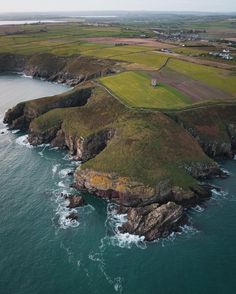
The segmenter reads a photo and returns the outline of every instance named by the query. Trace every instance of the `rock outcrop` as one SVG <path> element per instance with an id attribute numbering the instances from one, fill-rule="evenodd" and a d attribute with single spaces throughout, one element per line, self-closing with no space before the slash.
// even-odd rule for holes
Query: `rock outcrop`
<path id="1" fill-rule="evenodd" d="M 220 177 L 225 178 L 226 175 L 225 172 L 220 169 L 219 165 L 215 162 L 191 162 L 193 163 L 187 162 L 189 163 L 183 163 L 183 166 L 190 175 L 195 178 L 199 180 L 212 179 L 210 178 Z"/>
<path id="2" fill-rule="evenodd" d="M 69 205 L 67 207 L 72 209 L 75 208 L 80 207 L 85 205 L 85 202 L 82 196 L 76 195 L 67 195 L 66 194 L 65 199 L 69 200 Z"/>
<path id="3" fill-rule="evenodd" d="M 169 203 L 161 205 L 157 204 L 153 204 L 148 206 L 135 208 L 130 208 L 126 210 L 127 218 L 127 222 L 120 227 L 120 231 L 123 233 L 128 233 L 141 236 L 144 236 L 146 241 L 152 241 L 159 238 L 167 237 L 170 233 L 174 232 L 179 231 L 181 225 L 186 224 L 186 216 L 183 207 L 172 202 L 167 202 Z"/>
<path id="4" fill-rule="evenodd" d="M 89 137 L 83 137 L 75 138 L 71 136 L 67 135 L 65 135 L 65 144 L 68 148 L 71 154 L 78 160 L 83 162 L 87 161 L 91 159 L 101 152 L 107 145 L 114 135 L 115 131 L 114 129 L 105 129 L 103 130 L 98 132 L 88 136 Z"/>
<path id="5" fill-rule="evenodd" d="M 83 170 L 77 169 L 75 173 L 75 187 L 80 190 L 89 192 L 105 199 L 111 200 L 121 205 L 129 207 L 143 207 L 155 203 L 164 204 L 170 201 L 181 204 L 186 206 L 195 204 L 211 196 L 209 190 L 199 186 L 194 187 L 190 187 L 186 190 L 177 186 L 172 186 L 170 181 L 166 180 L 157 184 L 155 188 L 133 180 L 128 177 L 122 177 L 114 173 L 108 173 L 96 172 L 92 170 Z"/>
<path id="6" fill-rule="evenodd" d="M 77 221 L 78 219 L 78 214 L 77 213 L 72 211 L 73 212 L 68 213 L 70 214 L 66 216 L 66 220 L 67 219 L 71 221 Z"/>

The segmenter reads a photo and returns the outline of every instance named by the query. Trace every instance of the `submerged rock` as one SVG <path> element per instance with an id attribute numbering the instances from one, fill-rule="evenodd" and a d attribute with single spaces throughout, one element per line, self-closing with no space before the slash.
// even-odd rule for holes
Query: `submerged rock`
<path id="1" fill-rule="evenodd" d="M 66 219 L 73 220 L 78 220 L 78 214 L 74 212 L 71 212 L 67 217 L 66 215 Z"/>
<path id="2" fill-rule="evenodd" d="M 127 216 L 127 222 L 122 225 L 119 230 L 123 233 L 128 233 L 141 236 L 144 236 L 146 241 L 152 241 L 158 238 L 167 237 L 171 232 L 178 231 L 180 226 L 186 223 L 187 219 L 185 215 L 183 207 L 172 202 L 169 202 L 160 206 L 159 204 L 153 204 L 146 207 L 132 208 L 128 209 Z"/>

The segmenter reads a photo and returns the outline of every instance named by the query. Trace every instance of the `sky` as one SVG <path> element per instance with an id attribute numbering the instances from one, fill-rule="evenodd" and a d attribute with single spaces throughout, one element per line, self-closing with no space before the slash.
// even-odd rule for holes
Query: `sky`
<path id="1" fill-rule="evenodd" d="M 219 12 L 236 12 L 236 0 L 1 0 L 0 8 L 0 12 L 28 12 L 58 11 L 62 11 L 101 10 L 141 10 L 164 11 L 196 11 Z"/>

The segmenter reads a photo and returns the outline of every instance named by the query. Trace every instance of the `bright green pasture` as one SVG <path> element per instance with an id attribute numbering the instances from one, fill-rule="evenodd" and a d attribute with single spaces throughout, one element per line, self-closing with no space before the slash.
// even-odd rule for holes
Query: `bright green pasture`
<path id="1" fill-rule="evenodd" d="M 186 106 L 191 104 L 191 99 L 183 95 L 175 89 L 163 84 L 160 84 L 155 88 L 151 86 L 151 78 L 147 74 L 139 72 L 135 72 L 129 71 L 114 76 L 106 77 L 100 79 L 101 83 L 127 104 L 133 107 L 148 108 L 158 108 L 162 109 L 179 108 Z"/>

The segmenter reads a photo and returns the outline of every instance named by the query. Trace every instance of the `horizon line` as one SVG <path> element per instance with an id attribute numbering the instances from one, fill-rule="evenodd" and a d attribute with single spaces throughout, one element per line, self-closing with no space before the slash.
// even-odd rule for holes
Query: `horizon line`
<path id="1" fill-rule="evenodd" d="M 4 14 L 9 13 L 7 14 L 14 13 L 64 13 L 72 13 L 95 12 L 138 12 L 157 13 L 200 13 L 219 14 L 221 13 L 226 14 L 224 13 L 231 14 L 236 14 L 236 11 L 215 11 L 195 10 L 148 10 L 150 9 L 145 10 L 141 9 L 135 10 L 136 9 L 118 10 L 103 10 L 97 9 L 99 10 L 59 10 L 37 11 L 31 10 L 33 11 L 0 11 L 0 14 Z"/>

